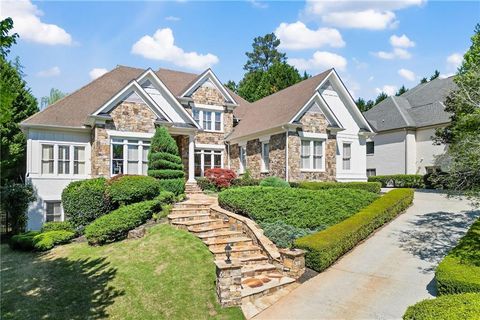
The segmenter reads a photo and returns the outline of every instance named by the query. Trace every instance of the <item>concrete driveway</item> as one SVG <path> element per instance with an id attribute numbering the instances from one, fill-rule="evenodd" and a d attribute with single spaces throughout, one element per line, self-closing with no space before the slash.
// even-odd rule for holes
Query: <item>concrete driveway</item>
<path id="1" fill-rule="evenodd" d="M 434 276 L 435 268 L 449 250 L 468 229 L 480 212 L 472 208 L 467 201 L 447 198 L 442 194 L 426 192 L 416 192 L 413 205 L 403 214 L 362 243 L 327 270 L 303 284 L 253 319 L 400 319 L 408 306 L 426 298 L 430 298 L 436 295 Z"/>

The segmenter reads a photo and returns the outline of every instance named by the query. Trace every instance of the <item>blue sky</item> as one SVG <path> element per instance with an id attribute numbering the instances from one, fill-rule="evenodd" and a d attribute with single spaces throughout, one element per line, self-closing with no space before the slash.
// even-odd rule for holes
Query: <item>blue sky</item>
<path id="1" fill-rule="evenodd" d="M 436 68 L 445 76 L 454 73 L 464 52 L 468 49 L 475 24 L 480 21 L 480 2 L 407 0 L 367 2 L 363 1 L 331 1 L 259 2 L 255 1 L 203 2 L 196 1 L 144 2 L 34 2 L 22 0 L 13 2 L 2 2 L 1 18 L 13 15 L 16 31 L 22 36 L 10 55 L 20 57 L 28 83 L 36 97 L 47 95 L 52 87 L 68 92 L 76 90 L 97 76 L 119 64 L 138 67 L 168 68 L 198 73 L 210 66 L 223 82 L 241 79 L 246 58 L 244 52 L 250 50 L 253 38 L 274 31 L 282 42 L 290 63 L 312 75 L 331 67 L 336 67 L 354 97 L 374 98 L 381 89 L 390 93 L 402 85 L 413 87 L 422 77 L 431 75 Z"/>

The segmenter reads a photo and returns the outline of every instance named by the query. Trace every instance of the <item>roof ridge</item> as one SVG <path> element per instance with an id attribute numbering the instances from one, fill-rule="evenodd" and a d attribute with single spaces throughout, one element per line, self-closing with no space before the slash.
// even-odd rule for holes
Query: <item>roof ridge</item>
<path id="1" fill-rule="evenodd" d="M 163 68 L 162 67 L 158 68 L 155 72 L 160 72 L 162 70 L 178 73 L 182 73 L 186 74 L 193 75 L 197 76 L 204 73 L 206 71 L 203 71 L 203 72 L 199 74 L 195 73 L 182 71 L 170 69 L 168 68 Z"/>
<path id="2" fill-rule="evenodd" d="M 390 96 L 395 106 L 399 112 L 403 119 L 407 125 L 415 125 L 415 123 L 412 118 L 413 123 L 414 124 L 412 124 L 404 113 L 402 109 L 398 104 L 396 100 L 396 98 L 400 98 L 395 96 Z M 408 115 L 408 117 L 411 118 L 409 114 Z M 408 101 L 407 99 L 407 103 L 409 103 Z M 408 111 L 406 112 L 408 113 Z"/>

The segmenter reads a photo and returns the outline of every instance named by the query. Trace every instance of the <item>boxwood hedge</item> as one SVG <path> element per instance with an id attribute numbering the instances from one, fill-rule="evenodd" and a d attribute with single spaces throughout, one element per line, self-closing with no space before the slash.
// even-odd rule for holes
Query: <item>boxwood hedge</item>
<path id="1" fill-rule="evenodd" d="M 57 221 L 53 222 L 47 222 L 43 224 L 41 228 L 41 232 L 56 231 L 62 230 L 65 231 L 75 232 L 75 230 L 72 224 L 68 221 Z"/>
<path id="2" fill-rule="evenodd" d="M 118 175 L 108 181 L 107 192 L 112 203 L 115 207 L 153 199 L 160 193 L 161 187 L 159 180 L 149 176 L 133 175 Z"/>
<path id="3" fill-rule="evenodd" d="M 480 292 L 480 219 L 474 223 L 466 234 L 459 242 L 457 246 L 453 249 L 450 252 L 439 265 L 436 270 L 436 279 L 438 291 L 441 294 L 463 293 L 472 292 Z"/>
<path id="4" fill-rule="evenodd" d="M 297 239 L 295 242 L 296 247 L 301 248 L 306 250 L 306 266 L 319 272 L 324 270 L 337 260 L 342 255 L 354 247 L 357 243 L 366 238 L 376 229 L 391 220 L 408 207 L 412 203 L 414 193 L 412 189 L 396 189 L 389 192 L 378 199 L 349 218 L 320 232 Z M 354 191 L 359 192 L 360 190 L 333 189 L 328 191 Z M 368 194 L 373 193 L 362 191 Z"/>
<path id="5" fill-rule="evenodd" d="M 155 199 L 128 205 L 123 206 L 105 215 L 100 217 L 85 228 L 85 235 L 89 244 L 96 245 L 100 245 L 125 238 L 129 231 L 144 223 L 151 218 L 154 213 L 160 212 L 163 204 L 173 201 L 174 195 L 170 192 L 166 191 L 162 191 L 159 196 Z"/>
<path id="6" fill-rule="evenodd" d="M 411 188 L 425 188 L 425 184 L 424 182 L 423 175 L 407 174 L 399 174 L 395 175 L 384 175 L 372 176 L 368 177 L 368 182 L 380 182 L 382 185 L 382 187 Z"/>
<path id="7" fill-rule="evenodd" d="M 259 185 L 263 187 L 269 187 L 286 188 L 290 188 L 290 184 L 286 181 L 285 180 L 278 177 L 273 177 L 268 177 L 262 180 L 261 181 Z"/>
<path id="8" fill-rule="evenodd" d="M 315 190 L 330 189 L 339 188 L 358 189 L 367 191 L 379 194 L 382 186 L 380 182 L 319 182 L 305 181 L 298 183 L 298 187 L 304 189 Z"/>
<path id="9" fill-rule="evenodd" d="M 71 231 L 59 230 L 53 230 L 51 231 L 42 232 L 36 231 L 31 231 L 17 235 L 13 236 L 10 240 L 9 244 L 12 249 L 19 250 L 32 251 L 30 250 L 45 251 L 51 249 L 56 245 L 69 242 L 75 235 L 75 233 Z"/>
<path id="10" fill-rule="evenodd" d="M 107 193 L 106 194 L 107 184 L 107 180 L 104 178 L 97 178 L 93 179 L 90 179 L 72 182 L 62 191 L 62 203 L 65 215 L 74 227 L 84 226 L 97 218 L 111 210 L 111 203 Z"/>
<path id="11" fill-rule="evenodd" d="M 403 317 L 404 320 L 455 320 L 478 319 L 480 318 L 480 293 L 466 293 L 464 294 L 458 294 L 441 296 L 435 299 L 430 299 L 424 300 L 414 305 L 409 307 Z"/>
<path id="12" fill-rule="evenodd" d="M 369 204 L 379 196 L 362 190 L 344 189 L 336 189 L 315 191 L 295 188 L 251 187 L 243 187 L 241 188 L 232 188 L 222 191 L 218 198 L 220 206 L 226 209 L 251 218 L 259 223 L 282 221 L 295 227 L 313 229 L 327 227 L 347 218 Z"/>

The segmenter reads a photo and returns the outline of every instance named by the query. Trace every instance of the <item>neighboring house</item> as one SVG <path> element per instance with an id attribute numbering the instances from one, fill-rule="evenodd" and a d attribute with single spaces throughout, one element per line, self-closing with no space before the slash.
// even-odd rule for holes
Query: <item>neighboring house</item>
<path id="1" fill-rule="evenodd" d="M 306 180 L 366 180 L 365 140 L 374 133 L 366 120 L 358 110 L 351 96 L 333 69 L 251 104 L 224 87 L 210 68 L 200 75 L 163 69 L 156 71 L 119 66 L 21 123 L 22 127 L 27 136 L 27 177 L 37 190 L 38 199 L 29 209 L 28 229 L 38 229 L 46 221 L 60 221 L 65 219 L 61 203 L 61 191 L 72 181 L 95 177 L 109 177 L 119 174 L 146 174 L 148 149 L 156 126 L 165 125 L 176 140 L 189 182 L 193 182 L 209 168 L 232 168 L 242 175 L 248 168 L 254 177 L 278 176 L 291 181 Z"/>
<path id="2" fill-rule="evenodd" d="M 435 157 L 444 153 L 447 145 L 435 145 L 432 139 L 436 129 L 446 126 L 450 121 L 450 114 L 446 112 L 444 102 L 446 98 L 455 87 L 452 77 L 442 79 L 436 79 L 426 83 L 418 85 L 400 96 L 393 96 L 389 97 L 368 111 L 363 114 L 377 133 L 367 144 L 367 175 L 412 174 L 424 174 L 437 169 L 435 165 Z"/>

